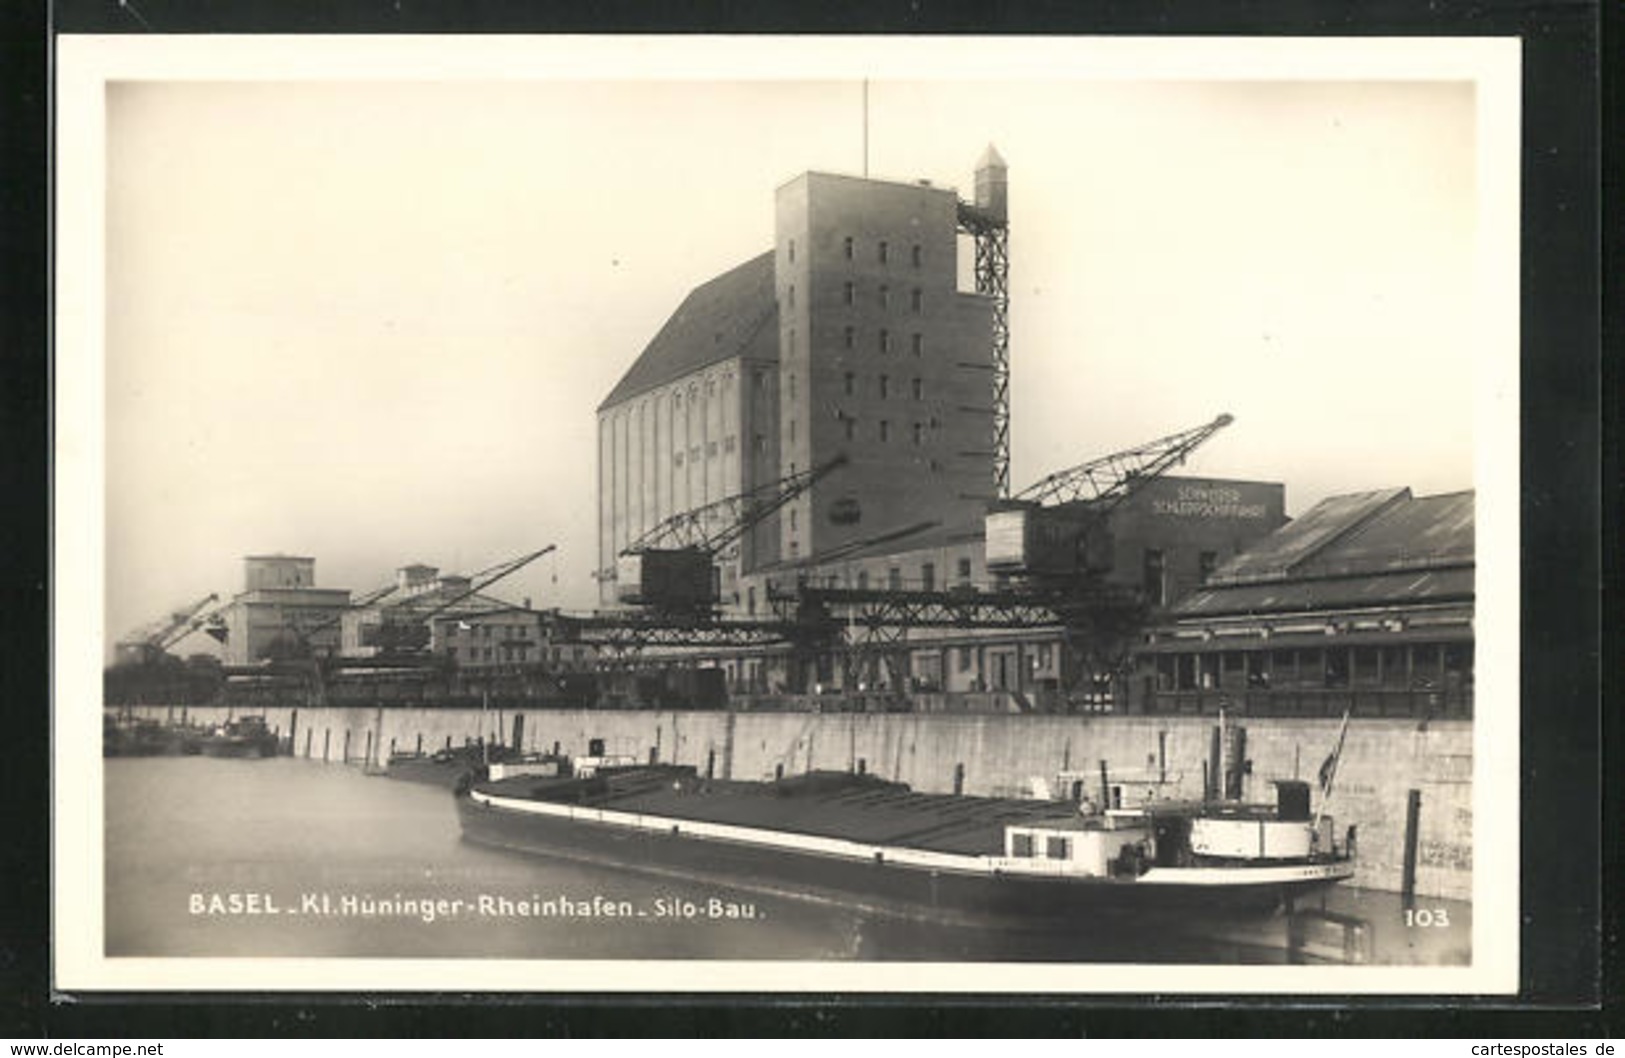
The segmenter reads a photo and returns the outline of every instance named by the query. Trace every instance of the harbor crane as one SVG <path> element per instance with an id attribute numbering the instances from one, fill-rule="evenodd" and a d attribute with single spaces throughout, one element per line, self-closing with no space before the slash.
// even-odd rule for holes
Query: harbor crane
<path id="1" fill-rule="evenodd" d="M 618 556 L 614 575 L 617 601 L 672 614 L 685 614 L 700 619 L 715 612 L 720 596 L 716 564 L 744 535 L 848 461 L 843 453 L 819 466 L 667 518 L 630 543 Z"/>
<path id="2" fill-rule="evenodd" d="M 195 602 L 172 613 L 161 621 L 119 641 L 116 645 L 117 655 L 121 662 L 152 663 L 166 655 L 170 647 L 194 632 L 202 630 L 219 640 L 224 640 L 225 626 L 217 611 L 204 612 L 207 607 L 218 601 L 218 596 L 212 592 Z"/>
<path id="3" fill-rule="evenodd" d="M 1112 567 L 1110 538 L 1105 528 L 1108 516 L 1129 497 L 1177 465 L 1220 430 L 1234 422 L 1230 414 L 1221 414 L 1211 422 L 1052 473 L 1006 500 L 993 503 L 986 516 L 986 564 L 991 574 L 1025 578 L 1074 579 L 1107 573 Z"/>
<path id="4" fill-rule="evenodd" d="M 491 566 L 472 575 L 468 587 L 444 599 L 437 595 L 403 600 L 383 611 L 376 644 L 387 657 L 422 654 L 430 647 L 432 621 L 501 579 L 509 576 L 556 549 L 556 545 L 550 544 L 545 547 Z"/>

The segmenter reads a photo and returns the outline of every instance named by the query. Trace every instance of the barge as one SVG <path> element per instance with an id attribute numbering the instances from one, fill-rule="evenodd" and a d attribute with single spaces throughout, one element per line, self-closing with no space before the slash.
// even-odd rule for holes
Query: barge
<path id="1" fill-rule="evenodd" d="M 1140 916 L 1268 914 L 1294 899 L 1353 876 L 1354 829 L 1338 841 L 1330 818 L 1310 815 L 1308 782 L 1279 780 L 1275 805 L 1168 803 L 1091 812 L 1072 802 L 917 793 L 905 785 L 860 773 L 815 772 L 761 783 L 702 778 L 692 767 L 609 758 L 562 759 L 460 784 L 455 796 L 465 840 L 492 846 L 844 906 L 859 911 L 963 925 L 1049 924 L 1070 927 Z"/>
<path id="2" fill-rule="evenodd" d="M 258 759 L 277 756 L 280 747 L 278 735 L 270 729 L 264 716 L 255 715 L 242 717 L 226 722 L 198 740 L 202 755 L 214 757 Z"/>

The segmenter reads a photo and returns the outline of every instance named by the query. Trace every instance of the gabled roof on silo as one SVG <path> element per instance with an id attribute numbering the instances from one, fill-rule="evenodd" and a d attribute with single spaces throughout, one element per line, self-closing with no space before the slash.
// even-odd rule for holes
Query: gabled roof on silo
<path id="1" fill-rule="evenodd" d="M 599 406 L 601 411 L 676 380 L 712 364 L 736 357 L 770 360 L 778 359 L 777 310 L 774 286 L 774 262 L 771 250 L 694 288 Z"/>

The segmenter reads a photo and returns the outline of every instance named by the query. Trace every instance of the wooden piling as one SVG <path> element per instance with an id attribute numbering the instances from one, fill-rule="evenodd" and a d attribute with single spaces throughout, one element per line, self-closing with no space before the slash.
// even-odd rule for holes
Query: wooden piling
<path id="1" fill-rule="evenodd" d="M 1401 892 L 1403 904 L 1408 907 L 1414 903 L 1421 799 L 1421 791 L 1413 788 L 1408 793 Z"/>

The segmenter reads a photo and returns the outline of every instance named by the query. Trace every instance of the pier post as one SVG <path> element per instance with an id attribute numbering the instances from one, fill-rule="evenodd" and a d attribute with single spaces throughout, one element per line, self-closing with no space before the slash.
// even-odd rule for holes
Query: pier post
<path id="1" fill-rule="evenodd" d="M 308 760 L 311 756 L 313 729 L 306 729 L 306 738 L 304 756 Z"/>
<path id="2" fill-rule="evenodd" d="M 962 795 L 964 790 L 965 766 L 963 762 L 958 762 L 955 766 L 953 778 L 953 793 L 957 796 Z"/>
<path id="3" fill-rule="evenodd" d="M 1204 800 L 1217 800 L 1223 797 L 1224 786 L 1222 730 L 1222 725 L 1211 728 L 1210 737 L 1209 758 L 1205 769 Z"/>
<path id="4" fill-rule="evenodd" d="M 365 763 L 372 763 L 374 759 L 373 754 L 373 732 L 369 730 L 366 733 L 365 754 L 363 759 Z"/>
<path id="5" fill-rule="evenodd" d="M 350 754 L 351 732 L 347 727 L 344 732 L 342 754 L 342 763 L 348 764 L 350 760 Z"/>
<path id="6" fill-rule="evenodd" d="M 323 755 L 322 759 L 325 764 L 329 761 L 331 734 L 331 729 L 324 729 L 324 740 Z"/>
<path id="7" fill-rule="evenodd" d="M 1408 792 L 1401 894 L 1404 905 L 1408 907 L 1414 904 L 1421 797 L 1421 791 L 1413 788 Z"/>
<path id="8" fill-rule="evenodd" d="M 423 736 L 421 731 L 416 734 L 416 755 L 421 757 L 423 753 Z"/>

